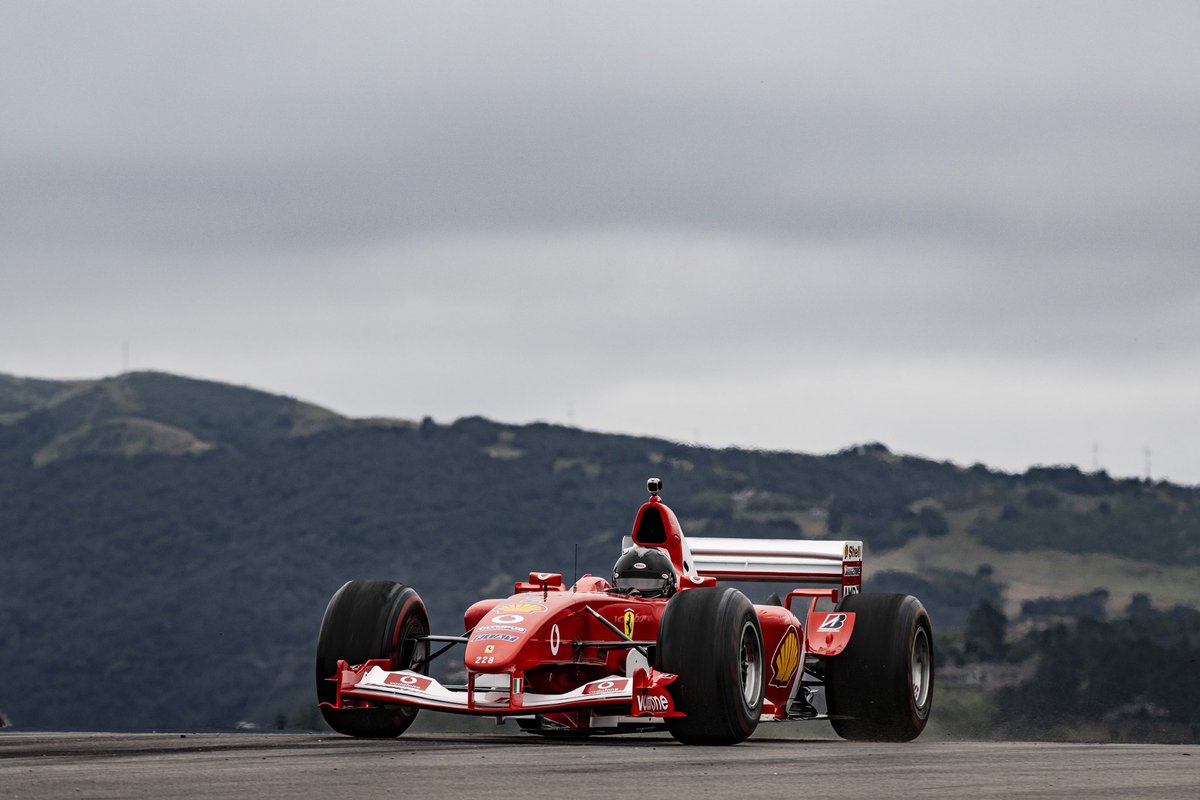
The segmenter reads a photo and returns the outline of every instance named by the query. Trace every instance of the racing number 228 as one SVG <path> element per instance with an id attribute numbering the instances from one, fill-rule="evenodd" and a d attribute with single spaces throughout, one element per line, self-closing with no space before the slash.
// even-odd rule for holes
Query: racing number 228
<path id="1" fill-rule="evenodd" d="M 489 664 L 494 663 L 496 657 L 492 656 L 476 656 L 474 663 L 477 664 Z"/>

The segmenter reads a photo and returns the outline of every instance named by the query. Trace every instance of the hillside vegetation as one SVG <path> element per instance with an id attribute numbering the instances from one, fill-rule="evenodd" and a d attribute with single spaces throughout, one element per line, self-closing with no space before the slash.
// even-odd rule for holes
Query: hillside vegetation
<path id="1" fill-rule="evenodd" d="M 1200 604 L 1183 589 L 1158 598 L 1155 580 L 1182 582 L 1200 563 L 1200 493 L 1195 489 L 1048 466 L 1017 475 L 893 454 L 880 444 L 857 446 L 830 456 L 695 447 L 651 438 L 600 434 L 548 424 L 512 426 L 472 417 L 449 423 L 349 419 L 291 398 L 157 373 L 133 373 L 103 380 L 60 382 L 0 376 L 0 675 L 0 708 L 18 729 L 225 729 L 244 721 L 266 726 L 312 724 L 312 647 L 328 597 L 348 578 L 391 578 L 414 584 L 426 600 L 437 630 L 459 630 L 464 607 L 483 596 L 502 596 L 529 570 L 605 573 L 615 558 L 651 474 L 664 478 L 664 495 L 690 534 L 754 537 L 862 538 L 867 544 L 867 580 L 877 588 L 913 591 L 925 600 L 939 629 L 948 631 L 944 659 L 971 660 L 961 633 L 980 604 L 1005 610 L 1017 625 L 1021 599 L 1070 596 L 1099 587 L 1117 613 L 1135 592 L 1157 606 Z M 1127 583 L 1068 583 L 1046 574 L 1010 597 L 1020 559 L 1039 552 L 1067 559 L 1102 559 L 1129 566 Z M 913 554 L 940 550 L 951 554 L 930 566 Z"/>

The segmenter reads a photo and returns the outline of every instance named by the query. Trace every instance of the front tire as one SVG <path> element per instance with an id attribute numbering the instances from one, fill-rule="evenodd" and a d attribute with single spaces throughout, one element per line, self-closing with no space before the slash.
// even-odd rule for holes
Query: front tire
<path id="1" fill-rule="evenodd" d="M 934 671 L 932 628 L 928 615 L 920 601 L 908 594 L 849 594 L 839 604 L 836 610 L 856 613 L 854 626 L 848 646 L 838 655 L 826 659 L 825 676 L 826 696 L 831 724 L 838 735 L 847 740 L 904 742 L 914 740 L 926 727 L 932 706 Z"/>
<path id="2" fill-rule="evenodd" d="M 374 658 L 387 660 L 389 670 L 413 669 L 427 675 L 428 644 L 415 638 L 429 633 L 428 615 L 423 603 L 413 588 L 392 581 L 352 580 L 343 585 L 330 600 L 323 618 L 317 645 L 316 670 L 316 688 L 319 703 L 335 703 L 337 694 L 336 673 L 339 659 L 356 666 Z M 336 709 L 321 704 L 320 709 L 326 722 L 334 731 L 350 736 L 366 738 L 394 738 L 403 733 L 413 722 L 418 709 L 410 706 L 374 706 L 358 708 Z"/>
<path id="3" fill-rule="evenodd" d="M 656 645 L 656 669 L 678 675 L 677 679 L 668 687 L 677 709 L 687 716 L 664 719 L 674 739 L 687 744 L 724 745 L 742 742 L 755 731 L 762 709 L 764 682 L 764 662 L 761 628 L 754 607 L 744 594 L 732 587 L 691 589 L 679 592 L 669 601 L 661 619 Z"/>

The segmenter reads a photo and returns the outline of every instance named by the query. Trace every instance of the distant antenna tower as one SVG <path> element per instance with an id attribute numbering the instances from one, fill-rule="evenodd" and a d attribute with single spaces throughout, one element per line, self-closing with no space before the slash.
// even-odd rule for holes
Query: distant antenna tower
<path id="1" fill-rule="evenodd" d="M 1151 460 L 1152 454 L 1151 449 L 1148 447 L 1144 449 L 1145 467 L 1145 479 L 1149 482 L 1152 478 Z"/>

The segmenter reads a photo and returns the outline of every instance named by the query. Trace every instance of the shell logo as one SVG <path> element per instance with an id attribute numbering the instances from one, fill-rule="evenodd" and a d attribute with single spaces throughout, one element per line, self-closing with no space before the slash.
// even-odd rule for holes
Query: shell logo
<path id="1" fill-rule="evenodd" d="M 771 663 L 772 669 L 771 685 L 784 687 L 788 685 L 799 665 L 799 654 L 800 650 L 799 639 L 795 626 L 790 626 L 777 647 Z"/>
<path id="2" fill-rule="evenodd" d="M 498 607 L 493 611 L 521 614 L 544 612 L 547 610 L 546 606 L 541 604 L 529 602 L 515 602 L 505 604 Z"/>

